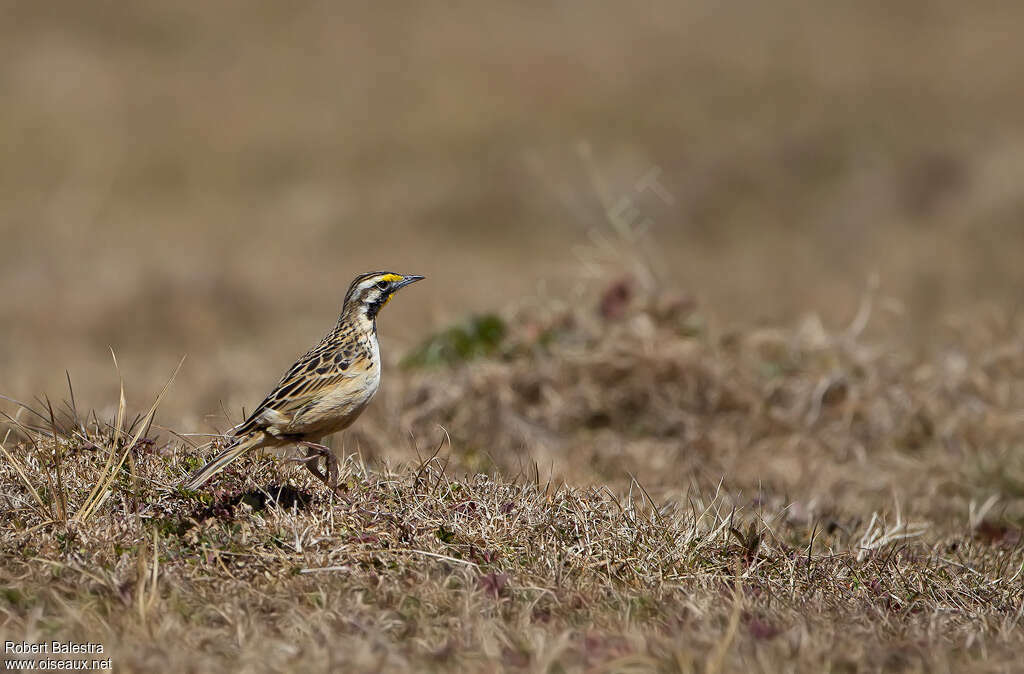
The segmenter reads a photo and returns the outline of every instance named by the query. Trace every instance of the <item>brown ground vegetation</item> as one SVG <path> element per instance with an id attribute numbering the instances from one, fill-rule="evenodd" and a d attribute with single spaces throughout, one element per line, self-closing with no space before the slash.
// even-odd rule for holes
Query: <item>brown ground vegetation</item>
<path id="1" fill-rule="evenodd" d="M 673 671 L 1011 671 L 1021 644 L 1023 473 L 1018 447 L 1022 354 L 1016 326 L 1003 322 L 974 326 L 947 350 L 916 356 L 862 336 L 878 299 L 869 293 L 851 326 L 831 333 L 811 318 L 796 327 L 717 334 L 684 297 L 615 288 L 608 290 L 627 304 L 609 313 L 607 297 L 589 296 L 566 306 L 522 307 L 490 320 L 506 326 L 480 357 L 449 362 L 413 359 L 375 411 L 344 439 L 343 494 L 332 496 L 295 466 L 252 457 L 229 469 L 207 493 L 185 493 L 175 486 L 210 450 L 191 439 L 154 431 L 145 418 L 107 422 L 58 409 L 53 424 L 24 411 L 5 439 L 2 484 L 8 524 L 3 531 L 3 625 L 8 639 L 86 639 L 107 645 L 120 671 L 246 670 Z M 406 442 L 421 456 L 405 465 L 387 467 L 387 444 Z M 400 414 L 408 436 L 387 429 L 386 414 Z"/>

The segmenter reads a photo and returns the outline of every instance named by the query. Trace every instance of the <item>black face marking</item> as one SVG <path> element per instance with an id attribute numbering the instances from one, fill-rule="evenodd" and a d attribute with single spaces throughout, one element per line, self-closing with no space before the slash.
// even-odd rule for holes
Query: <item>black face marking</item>
<path id="1" fill-rule="evenodd" d="M 377 300 L 368 304 L 366 312 L 367 317 L 371 320 L 375 320 L 377 315 L 387 298 L 386 294 Z"/>

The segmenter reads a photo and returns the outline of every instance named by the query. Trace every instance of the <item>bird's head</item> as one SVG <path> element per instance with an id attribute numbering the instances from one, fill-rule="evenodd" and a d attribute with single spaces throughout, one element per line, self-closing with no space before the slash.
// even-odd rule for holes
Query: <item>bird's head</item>
<path id="1" fill-rule="evenodd" d="M 369 320 L 374 320 L 381 307 L 387 303 L 396 291 L 425 277 L 416 275 L 405 275 L 389 272 L 368 272 L 356 277 L 349 288 L 345 301 L 345 313 L 353 311 L 363 312 Z"/>

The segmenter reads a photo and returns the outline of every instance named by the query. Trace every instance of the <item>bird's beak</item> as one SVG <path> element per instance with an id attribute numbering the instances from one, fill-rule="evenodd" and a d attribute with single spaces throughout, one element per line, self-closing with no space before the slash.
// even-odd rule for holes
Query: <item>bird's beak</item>
<path id="1" fill-rule="evenodd" d="M 409 275 L 403 277 L 401 281 L 394 283 L 392 292 L 396 291 L 406 286 L 416 282 L 425 278 L 424 276 L 416 275 Z"/>

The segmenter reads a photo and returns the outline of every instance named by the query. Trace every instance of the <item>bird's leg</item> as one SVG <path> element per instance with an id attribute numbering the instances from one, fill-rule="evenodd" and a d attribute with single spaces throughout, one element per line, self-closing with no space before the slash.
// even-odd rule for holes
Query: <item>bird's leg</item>
<path id="1" fill-rule="evenodd" d="M 325 461 L 329 461 L 325 452 L 318 446 L 314 448 L 308 448 L 306 456 L 295 457 L 287 459 L 288 462 L 299 463 L 304 464 L 311 473 L 326 484 L 328 478 L 320 471 L 318 466 L 320 457 L 324 457 Z M 296 446 L 301 447 L 306 445 L 303 443 L 296 443 Z"/>
<path id="2" fill-rule="evenodd" d="M 319 471 L 318 466 L 320 455 L 316 454 L 312 454 L 304 457 L 295 457 L 286 459 L 287 462 L 298 463 L 304 464 L 310 472 L 326 484 L 326 477 Z"/>
<path id="3" fill-rule="evenodd" d="M 338 486 L 339 476 L 340 471 L 337 458 L 333 452 L 330 452 L 328 457 L 326 457 L 327 465 L 328 482 L 332 491 L 336 491 Z"/>
<path id="4" fill-rule="evenodd" d="M 307 456 L 304 460 L 306 468 L 334 492 L 337 487 L 339 473 L 338 460 L 332 450 L 324 445 L 303 440 L 296 445 L 308 449 Z M 326 475 L 319 470 L 319 457 L 324 457 L 326 471 Z"/>

